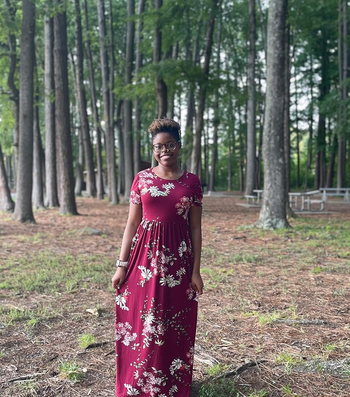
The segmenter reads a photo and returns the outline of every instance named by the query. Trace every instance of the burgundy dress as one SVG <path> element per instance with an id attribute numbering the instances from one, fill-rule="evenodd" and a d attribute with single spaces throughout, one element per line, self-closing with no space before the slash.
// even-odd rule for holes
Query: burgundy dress
<path id="1" fill-rule="evenodd" d="M 191 206 L 202 206 L 202 189 L 198 177 L 186 171 L 178 180 L 166 180 L 159 177 L 150 168 L 137 174 L 131 187 L 130 203 L 142 205 L 143 218 L 133 239 L 126 281 L 117 293 L 116 302 L 116 359 L 117 363 L 116 386 L 117 397 L 136 396 L 169 397 L 189 397 L 192 375 L 197 312 L 197 294 L 190 286 L 193 263 L 193 256 L 188 216 Z"/>

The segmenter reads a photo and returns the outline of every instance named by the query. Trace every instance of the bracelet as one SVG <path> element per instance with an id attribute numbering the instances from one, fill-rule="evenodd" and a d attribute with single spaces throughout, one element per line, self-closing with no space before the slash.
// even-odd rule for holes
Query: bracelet
<path id="1" fill-rule="evenodd" d="M 128 266 L 129 262 L 127 261 L 121 261 L 118 259 L 116 263 L 116 267 L 122 267 L 126 269 L 128 268 Z"/>

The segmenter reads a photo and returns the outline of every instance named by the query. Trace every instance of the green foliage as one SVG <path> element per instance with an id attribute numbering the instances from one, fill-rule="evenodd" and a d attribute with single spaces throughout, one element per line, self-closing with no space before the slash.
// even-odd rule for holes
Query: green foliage
<path id="1" fill-rule="evenodd" d="M 56 255 L 50 252 L 44 251 L 28 257 L 23 256 L 19 259 L 15 259 L 9 258 L 6 263 L 7 270 L 3 272 L 3 276 L 0 285 L 0 289 L 8 289 L 17 291 L 60 292 L 69 291 L 80 288 L 108 287 L 108 275 L 110 271 L 110 263 L 104 259 L 96 257 L 76 257 L 72 255 Z"/>
<path id="2" fill-rule="evenodd" d="M 84 378 L 86 370 L 79 365 L 79 364 L 74 361 L 62 361 L 59 366 L 58 369 L 62 378 L 70 380 L 74 382 L 74 383 L 79 381 Z"/>
<path id="3" fill-rule="evenodd" d="M 94 335 L 90 334 L 83 334 L 79 336 L 79 344 L 80 348 L 85 349 L 91 345 L 92 344 L 96 343 L 96 339 L 95 339 Z"/>
<path id="4" fill-rule="evenodd" d="M 221 379 L 216 381 L 206 383 L 202 385 L 199 391 L 199 397 L 236 397 L 237 393 L 235 390 L 235 384 L 234 380 L 230 379 Z"/>

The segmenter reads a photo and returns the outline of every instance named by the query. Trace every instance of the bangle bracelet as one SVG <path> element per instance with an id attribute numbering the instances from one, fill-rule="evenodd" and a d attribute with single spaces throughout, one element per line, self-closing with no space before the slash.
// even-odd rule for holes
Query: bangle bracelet
<path id="1" fill-rule="evenodd" d="M 120 267 L 127 268 L 129 263 L 128 261 L 123 261 L 117 260 L 116 265 L 116 267 Z"/>

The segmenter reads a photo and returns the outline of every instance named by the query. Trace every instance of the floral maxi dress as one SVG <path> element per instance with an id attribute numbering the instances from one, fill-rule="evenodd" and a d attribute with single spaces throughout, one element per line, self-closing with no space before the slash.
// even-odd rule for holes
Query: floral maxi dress
<path id="1" fill-rule="evenodd" d="M 197 295 L 190 285 L 193 263 L 193 256 L 188 216 L 191 206 L 202 206 L 202 189 L 198 177 L 186 171 L 178 180 L 167 180 L 160 178 L 151 168 L 137 173 L 131 189 L 130 202 L 142 206 L 142 220 L 133 239 L 125 284 L 117 291 L 116 304 L 116 359 L 117 363 L 116 386 L 117 397 L 136 396 L 167 397 L 189 397 L 191 385 L 197 313 Z"/>

